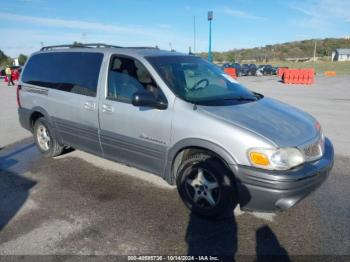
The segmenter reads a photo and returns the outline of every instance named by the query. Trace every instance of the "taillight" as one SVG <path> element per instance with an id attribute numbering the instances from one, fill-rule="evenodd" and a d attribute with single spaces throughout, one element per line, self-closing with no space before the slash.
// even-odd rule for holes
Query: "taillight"
<path id="1" fill-rule="evenodd" d="M 19 109 L 21 106 L 20 98 L 19 93 L 19 92 L 21 89 L 21 85 L 18 85 L 17 88 L 16 92 L 17 98 L 17 103 Z"/>

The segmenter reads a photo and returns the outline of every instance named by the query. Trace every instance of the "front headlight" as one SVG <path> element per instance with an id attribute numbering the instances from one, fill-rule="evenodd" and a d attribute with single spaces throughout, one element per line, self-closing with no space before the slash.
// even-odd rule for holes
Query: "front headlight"
<path id="1" fill-rule="evenodd" d="M 248 151 L 248 157 L 250 162 L 252 166 L 272 170 L 287 170 L 294 167 L 304 163 L 304 157 L 301 151 L 296 148 L 289 147 L 291 148 L 268 149 L 260 148 L 253 148 Z"/>

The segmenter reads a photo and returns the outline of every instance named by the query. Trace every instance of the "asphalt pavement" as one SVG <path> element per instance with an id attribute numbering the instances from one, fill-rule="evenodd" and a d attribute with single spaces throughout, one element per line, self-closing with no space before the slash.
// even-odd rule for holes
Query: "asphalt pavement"
<path id="1" fill-rule="evenodd" d="M 12 117 L 9 124 L 4 125 L 5 112 L 15 115 L 15 104 L 9 101 L 10 92 L 6 87 L 0 86 L 1 108 L 9 108 L 0 112 L 1 127 L 1 142 L 4 148 L 0 152 L 0 255 L 55 255 L 59 254 L 72 255 L 164 255 L 209 254 L 224 255 L 229 261 L 234 257 L 252 261 L 266 254 L 278 254 L 284 259 L 293 261 L 297 258 L 307 260 L 320 258 L 314 255 L 325 255 L 345 261 L 350 259 L 350 196 L 349 192 L 350 184 L 349 167 L 350 157 L 346 150 L 350 144 L 347 135 L 349 124 L 346 117 L 349 112 L 350 91 L 346 87 L 350 77 L 327 79 L 320 78 L 316 85 L 307 87 L 297 86 L 285 86 L 277 81 L 276 77 L 255 78 L 251 77 L 243 78 L 239 80 L 257 91 L 293 104 L 315 115 L 321 122 L 327 135 L 333 140 L 336 150 L 335 165 L 329 178 L 320 188 L 294 207 L 284 212 L 275 214 L 253 213 L 243 212 L 236 208 L 234 215 L 216 220 L 202 218 L 192 214 L 186 209 L 179 197 L 175 188 L 153 175 L 78 151 L 69 152 L 55 159 L 45 159 L 40 155 L 31 138 L 24 138 L 29 134 L 18 130 L 18 124 Z M 12 140 L 18 141 L 12 144 L 7 142 Z M 3 139 L 4 135 L 12 138 Z"/>

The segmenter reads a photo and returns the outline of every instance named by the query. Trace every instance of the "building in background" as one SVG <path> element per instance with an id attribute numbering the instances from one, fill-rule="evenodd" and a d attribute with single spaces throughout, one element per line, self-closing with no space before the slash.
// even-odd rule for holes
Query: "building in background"
<path id="1" fill-rule="evenodd" d="M 14 58 L 13 62 L 14 60 L 13 65 L 15 66 L 19 66 L 19 59 L 18 58 Z"/>
<path id="2" fill-rule="evenodd" d="M 332 52 L 332 61 L 350 61 L 350 49 L 336 49 L 336 50 Z"/>

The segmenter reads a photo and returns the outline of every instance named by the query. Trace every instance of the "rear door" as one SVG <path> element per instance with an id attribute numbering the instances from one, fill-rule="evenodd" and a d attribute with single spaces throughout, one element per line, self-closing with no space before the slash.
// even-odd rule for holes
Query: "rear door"
<path id="1" fill-rule="evenodd" d="M 65 144 L 93 153 L 100 154 L 102 153 L 98 135 L 99 126 L 98 117 L 98 105 L 97 88 L 99 81 L 100 70 L 103 58 L 103 53 L 91 52 L 66 51 L 62 52 L 50 52 L 34 55 L 30 61 L 36 65 L 32 70 L 31 74 L 34 84 L 48 88 L 48 98 L 47 110 L 56 128 L 56 132 L 62 139 Z"/>
<path id="2" fill-rule="evenodd" d="M 106 93 L 100 97 L 100 106 L 99 110 L 100 118 L 100 126 L 101 130 L 100 137 L 104 155 L 108 158 L 121 162 L 158 174 L 162 173 L 164 166 L 166 154 L 166 150 L 170 142 L 171 122 L 172 113 L 170 109 L 161 110 L 152 108 L 140 107 L 136 107 L 131 104 L 134 92 L 149 92 L 158 99 L 166 100 L 164 95 L 144 65 L 140 62 L 130 57 L 115 55 L 111 57 L 108 72 L 108 79 L 106 85 Z"/>

